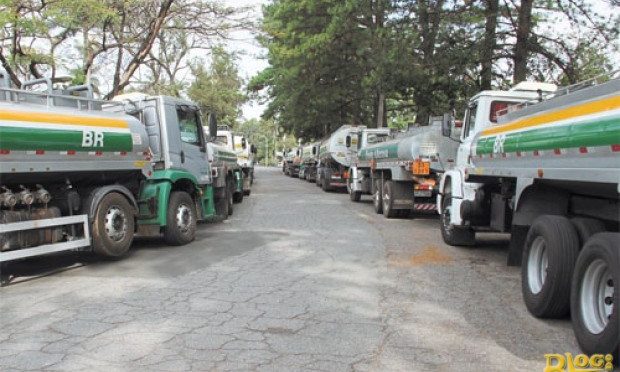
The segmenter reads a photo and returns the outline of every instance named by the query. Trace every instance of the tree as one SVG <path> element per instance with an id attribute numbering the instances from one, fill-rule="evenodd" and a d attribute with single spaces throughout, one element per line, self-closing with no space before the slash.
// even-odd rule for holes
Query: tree
<path id="1" fill-rule="evenodd" d="M 223 47 L 218 47 L 213 50 L 210 66 L 206 68 L 204 62 L 198 61 L 192 68 L 193 73 L 195 80 L 190 86 L 187 93 L 191 100 L 199 104 L 204 112 L 214 113 L 217 115 L 219 123 L 234 127 L 239 116 L 241 106 L 247 99 L 245 95 L 241 92 L 243 81 L 239 75 L 238 68 L 235 61 L 235 56 L 225 51 Z"/>

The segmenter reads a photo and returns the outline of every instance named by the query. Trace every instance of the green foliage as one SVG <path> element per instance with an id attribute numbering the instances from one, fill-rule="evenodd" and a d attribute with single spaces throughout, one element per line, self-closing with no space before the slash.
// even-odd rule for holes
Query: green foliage
<path id="1" fill-rule="evenodd" d="M 263 33 L 259 40 L 267 49 L 270 66 L 252 79 L 249 86 L 254 95 L 268 97 L 270 103 L 264 116 L 275 120 L 289 132 L 304 138 L 320 138 L 344 124 L 360 124 L 373 127 L 379 121 L 400 129 L 413 121 L 426 125 L 428 117 L 445 113 L 454 103 L 459 111 L 463 110 L 465 100 L 490 83 L 497 87 L 506 87 L 512 83 L 519 13 L 523 9 L 518 2 L 500 1 L 494 9 L 491 1 L 474 2 L 455 0 L 275 0 L 264 8 Z M 526 53 L 529 78 L 564 83 L 610 71 L 617 62 L 611 57 L 618 34 L 618 16 L 597 15 L 591 3 L 602 0 L 535 0 Z M 562 23 L 573 33 L 572 37 L 554 30 L 555 23 Z M 492 71 L 484 82 L 480 76 L 483 64 Z M 385 120 L 381 119 L 379 108 L 383 99 L 385 104 Z"/>
<path id="2" fill-rule="evenodd" d="M 277 160 L 275 155 L 283 150 L 296 146 L 297 142 L 296 137 L 289 135 L 281 135 L 279 127 L 274 120 L 256 119 L 250 119 L 240 124 L 236 129 L 236 133 L 241 133 L 253 144 L 257 147 L 257 160 L 262 164 L 276 165 Z"/>
<path id="3" fill-rule="evenodd" d="M 213 49 L 211 61 L 209 67 L 205 67 L 204 61 L 196 62 L 192 68 L 195 80 L 190 86 L 187 92 L 191 100 L 199 104 L 204 112 L 215 113 L 218 118 L 218 122 L 224 125 L 228 125 L 234 127 L 239 116 L 241 105 L 248 99 L 241 91 L 243 82 L 239 75 L 234 55 L 227 52 L 221 47 Z"/>

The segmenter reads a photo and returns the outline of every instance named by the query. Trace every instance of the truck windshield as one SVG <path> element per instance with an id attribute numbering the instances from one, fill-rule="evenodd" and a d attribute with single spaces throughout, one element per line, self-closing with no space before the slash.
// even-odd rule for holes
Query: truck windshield
<path id="1" fill-rule="evenodd" d="M 227 136 L 217 136 L 216 141 L 226 145 L 228 144 L 228 140 Z"/>

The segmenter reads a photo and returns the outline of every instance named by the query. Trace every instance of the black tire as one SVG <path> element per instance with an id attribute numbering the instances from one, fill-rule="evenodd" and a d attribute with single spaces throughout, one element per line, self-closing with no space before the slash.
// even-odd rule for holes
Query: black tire
<path id="1" fill-rule="evenodd" d="M 234 192 L 233 197 L 233 202 L 238 204 L 242 202 L 244 197 L 245 192 L 240 192 L 236 191 L 238 192 Z"/>
<path id="2" fill-rule="evenodd" d="M 110 192 L 102 198 L 97 207 L 92 225 L 92 234 L 93 250 L 97 255 L 108 258 L 118 258 L 124 256 L 128 251 L 134 239 L 135 223 L 135 214 L 134 209 L 125 197 L 119 193 L 115 192 Z"/>
<path id="3" fill-rule="evenodd" d="M 251 194 L 251 190 L 244 190 L 244 195 L 246 196 L 250 196 Z"/>
<path id="4" fill-rule="evenodd" d="M 347 191 L 352 202 L 359 202 L 361 199 L 361 195 L 362 195 L 360 191 L 353 191 L 351 186 L 351 182 L 352 183 L 350 178 L 348 178 L 347 181 Z"/>
<path id="5" fill-rule="evenodd" d="M 401 213 L 397 210 L 393 209 L 394 197 L 394 185 L 393 181 L 389 180 L 384 183 L 383 188 L 382 197 L 383 211 L 383 215 L 387 218 L 392 219 L 390 218 L 395 218 Z"/>
<path id="6" fill-rule="evenodd" d="M 579 240 L 576 230 L 566 216 L 544 215 L 537 218 L 533 223 L 528 232 L 523 250 L 523 257 L 521 274 L 522 280 L 522 293 L 527 309 L 535 316 L 541 318 L 562 318 L 568 314 L 570 307 L 570 290 L 573 271 L 579 251 Z"/>
<path id="7" fill-rule="evenodd" d="M 620 280 L 620 233 L 598 233 L 591 237 L 587 242 L 580 254 L 575 265 L 571 288 L 571 311 L 573 328 L 577 340 L 581 348 L 586 355 L 599 354 L 614 354 L 618 357 L 618 347 L 620 347 L 620 292 L 618 288 Z M 592 309 L 596 315 L 596 307 L 597 301 L 588 302 L 583 292 L 584 288 L 589 292 L 587 282 L 583 283 L 587 272 L 590 277 L 601 263 L 606 266 L 607 272 L 612 278 L 604 284 L 611 288 L 612 295 L 608 297 L 611 302 L 611 313 L 605 325 L 594 320 L 594 324 L 585 320 L 584 312 L 592 314 Z M 604 278 L 604 272 L 597 272 Z M 604 326 L 600 332 L 597 326 Z M 607 291 L 604 295 L 610 292 L 608 288 L 603 289 Z M 599 321 L 604 318 L 597 317 Z M 593 279 L 592 284 L 597 282 Z"/>
<path id="8" fill-rule="evenodd" d="M 215 204 L 216 214 L 221 218 L 225 220 L 227 219 L 229 215 L 228 210 L 228 198 L 227 187 L 225 187 L 220 191 L 216 191 L 216 193 L 221 193 L 225 194 L 217 199 L 216 198 Z"/>
<path id="9" fill-rule="evenodd" d="M 328 171 L 324 171 L 322 179 L 322 190 L 326 192 L 330 191 L 331 188 L 329 184 L 330 175 Z"/>
<path id="10" fill-rule="evenodd" d="M 167 244 L 175 246 L 185 245 L 191 242 L 195 239 L 197 219 L 195 205 L 194 201 L 188 193 L 181 191 L 173 191 L 170 196 L 167 213 L 166 227 L 164 229 L 164 238 Z"/>
<path id="11" fill-rule="evenodd" d="M 374 187 L 373 188 L 373 205 L 375 213 L 380 214 L 384 213 L 383 212 L 382 191 L 382 180 L 380 179 L 375 179 L 377 180 L 373 180 Z"/>
<path id="12" fill-rule="evenodd" d="M 605 225 L 601 221 L 592 218 L 580 217 L 575 217 L 570 220 L 577 232 L 579 237 L 580 247 L 583 247 L 590 237 L 597 233 L 605 231 Z"/>
<path id="13" fill-rule="evenodd" d="M 234 184 L 231 178 L 227 178 L 227 198 L 226 198 L 228 205 L 228 214 L 229 216 L 233 215 L 234 209 Z"/>
<path id="14" fill-rule="evenodd" d="M 316 173 L 315 183 L 317 187 L 321 187 L 322 185 L 322 180 L 321 173 L 323 172 L 319 172 L 318 168 L 317 170 L 317 175 Z"/>
<path id="15" fill-rule="evenodd" d="M 440 219 L 440 226 L 442 237 L 445 243 L 452 246 L 471 246 L 475 244 L 475 231 L 470 228 L 457 226 L 450 224 L 450 217 L 452 201 L 452 196 L 447 192 L 442 199 L 442 207 Z"/>

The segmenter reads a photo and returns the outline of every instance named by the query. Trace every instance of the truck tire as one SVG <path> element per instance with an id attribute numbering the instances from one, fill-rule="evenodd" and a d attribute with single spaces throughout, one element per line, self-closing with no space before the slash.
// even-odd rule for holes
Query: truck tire
<path id="1" fill-rule="evenodd" d="M 620 292 L 617 287 L 620 280 L 620 233 L 599 233 L 592 236 L 586 243 L 577 260 L 572 278 L 571 295 L 571 311 L 573 328 L 577 340 L 583 352 L 589 355 L 596 354 L 608 354 L 617 353 L 620 345 Z"/>
<path id="2" fill-rule="evenodd" d="M 452 195 L 446 192 L 442 200 L 442 207 L 440 219 L 440 226 L 442 237 L 445 243 L 452 246 L 470 246 L 475 244 L 475 231 L 470 228 L 466 227 L 455 226 L 450 223 L 450 219 L 452 202 Z"/>
<path id="3" fill-rule="evenodd" d="M 322 176 L 321 178 L 322 171 L 317 170 L 317 173 L 315 179 L 315 183 L 317 187 L 321 187 L 322 185 Z"/>
<path id="4" fill-rule="evenodd" d="M 361 199 L 361 192 L 359 191 L 353 191 L 351 185 L 351 180 L 349 177 L 347 180 L 347 190 L 349 194 L 351 202 L 359 202 Z"/>
<path id="5" fill-rule="evenodd" d="M 227 177 L 227 194 L 226 198 L 228 206 L 228 216 L 233 215 L 234 201 L 234 184 L 233 180 L 229 177 L 228 179 Z"/>
<path id="6" fill-rule="evenodd" d="M 244 197 L 245 192 L 241 192 L 235 191 L 233 195 L 233 202 L 238 204 L 242 202 Z"/>
<path id="7" fill-rule="evenodd" d="M 374 185 L 373 202 L 373 206 L 376 214 L 382 214 L 383 212 L 382 191 L 382 181 L 381 179 L 377 179 L 373 181 Z"/>
<path id="8" fill-rule="evenodd" d="M 128 251 L 133 241 L 135 228 L 135 218 L 133 208 L 126 198 L 119 193 L 114 192 L 110 192 L 102 198 L 97 207 L 92 225 L 92 232 L 93 250 L 97 255 L 108 258 L 118 258 L 124 256 Z"/>
<path id="9" fill-rule="evenodd" d="M 570 290 L 573 271 L 579 251 L 579 240 L 576 230 L 566 216 L 544 215 L 537 218 L 531 226 L 528 232 L 523 250 L 523 258 L 521 271 L 523 296 L 527 309 L 535 316 L 541 318 L 561 318 L 568 314 L 570 306 Z"/>
<path id="10" fill-rule="evenodd" d="M 322 181 L 322 190 L 326 192 L 330 191 L 331 189 L 329 182 L 331 176 L 327 170 L 325 170 L 323 174 Z"/>
<path id="11" fill-rule="evenodd" d="M 394 197 L 394 186 L 393 181 L 389 180 L 384 183 L 383 187 L 382 198 L 382 204 L 383 214 L 385 217 L 390 219 L 398 216 L 400 212 L 397 210 L 393 209 Z"/>
<path id="12" fill-rule="evenodd" d="M 164 238 L 167 244 L 177 246 L 188 244 L 195 239 L 197 219 L 194 200 L 188 193 L 181 191 L 173 191 L 170 196 L 167 214 L 166 226 L 164 230 Z"/>
<path id="13" fill-rule="evenodd" d="M 575 228 L 579 237 L 580 247 L 581 249 L 589 239 L 589 238 L 597 233 L 605 231 L 605 227 L 603 223 L 599 220 L 591 218 L 581 217 L 574 217 L 570 220 Z"/>
<path id="14" fill-rule="evenodd" d="M 227 187 L 224 187 L 223 194 L 225 194 L 217 199 L 216 198 L 215 204 L 216 214 L 225 221 L 227 219 L 229 215 L 228 210 L 228 196 Z M 221 191 L 216 191 L 215 194 L 220 194 L 223 192 Z"/>

